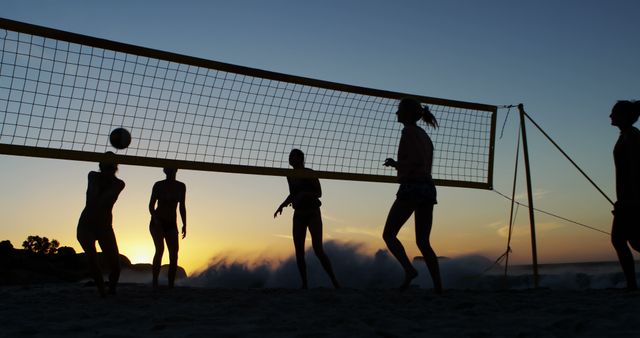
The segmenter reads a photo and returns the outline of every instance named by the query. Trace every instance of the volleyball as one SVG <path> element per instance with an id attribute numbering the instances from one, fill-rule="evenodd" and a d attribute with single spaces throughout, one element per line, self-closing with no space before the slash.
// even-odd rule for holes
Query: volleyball
<path id="1" fill-rule="evenodd" d="M 119 127 L 113 130 L 110 135 L 110 142 L 113 147 L 117 149 L 125 149 L 130 145 L 131 141 L 131 135 L 127 129 Z"/>

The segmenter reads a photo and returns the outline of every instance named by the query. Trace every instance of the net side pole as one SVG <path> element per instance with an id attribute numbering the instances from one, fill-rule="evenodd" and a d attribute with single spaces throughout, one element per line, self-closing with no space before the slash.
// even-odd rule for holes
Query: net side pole
<path id="1" fill-rule="evenodd" d="M 533 199 L 532 191 L 531 174 L 527 139 L 525 121 L 525 114 L 523 104 L 519 104 L 518 107 L 520 115 L 521 132 L 524 160 L 528 202 L 529 206 L 528 210 L 529 214 L 531 238 L 532 254 L 532 260 L 533 276 L 534 288 L 538 288 L 539 284 L 538 262 L 537 257 L 537 250 L 535 226 L 535 221 Z"/>
<path id="2" fill-rule="evenodd" d="M 491 117 L 491 125 L 489 145 L 488 173 L 488 179 L 487 184 L 489 190 L 493 189 L 493 175 L 494 171 L 495 149 L 496 130 L 497 116 L 497 106 L 494 106 L 491 111 L 492 116 Z"/>

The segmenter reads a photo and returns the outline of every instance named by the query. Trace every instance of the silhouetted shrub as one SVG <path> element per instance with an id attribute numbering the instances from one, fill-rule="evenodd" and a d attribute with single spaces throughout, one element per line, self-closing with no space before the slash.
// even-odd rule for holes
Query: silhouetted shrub
<path id="1" fill-rule="evenodd" d="M 53 254 L 57 252 L 59 246 L 59 242 L 55 239 L 51 241 L 46 237 L 34 236 L 28 236 L 27 240 L 23 242 L 22 246 L 26 250 L 31 253 L 44 255 Z"/>

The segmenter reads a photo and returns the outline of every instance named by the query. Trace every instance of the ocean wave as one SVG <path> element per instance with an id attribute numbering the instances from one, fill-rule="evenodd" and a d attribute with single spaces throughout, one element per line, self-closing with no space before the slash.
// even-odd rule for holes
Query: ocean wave
<path id="1" fill-rule="evenodd" d="M 301 283 L 294 255 L 278 261 L 263 259 L 240 259 L 228 255 L 214 258 L 207 268 L 179 282 L 180 285 L 200 287 L 225 288 L 298 288 Z M 366 251 L 362 244 L 333 241 L 326 241 L 323 246 L 331 261 L 335 274 L 343 287 L 361 289 L 394 288 L 401 284 L 404 275 L 399 263 L 385 250 L 379 250 L 372 254 Z M 467 255 L 453 258 L 440 258 L 440 267 L 443 284 L 448 289 L 476 289 L 480 290 L 525 289 L 534 287 L 532 272 L 529 266 L 518 266 L 510 267 L 505 278 L 503 266 L 495 265 L 492 260 L 481 255 Z M 616 262 L 586 264 L 578 263 L 540 265 L 539 287 L 554 289 L 588 289 L 621 288 L 625 286 L 624 277 Z M 310 287 L 322 287 L 331 288 L 331 283 L 311 248 L 306 253 L 307 272 Z M 411 287 L 430 289 L 433 285 L 427 268 L 420 258 L 415 258 L 413 264 L 420 274 L 413 282 Z"/>

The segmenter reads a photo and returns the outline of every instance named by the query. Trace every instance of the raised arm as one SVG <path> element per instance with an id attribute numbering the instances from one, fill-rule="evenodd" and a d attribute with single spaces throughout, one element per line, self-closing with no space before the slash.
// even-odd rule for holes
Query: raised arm
<path id="1" fill-rule="evenodd" d="M 113 206 L 119 195 L 124 188 L 126 184 L 121 180 L 116 178 L 115 180 L 103 189 L 92 189 L 94 201 L 99 205 L 106 206 Z M 95 185 L 96 175 L 92 175 L 93 172 L 89 174 L 89 185 L 91 186 Z"/>

